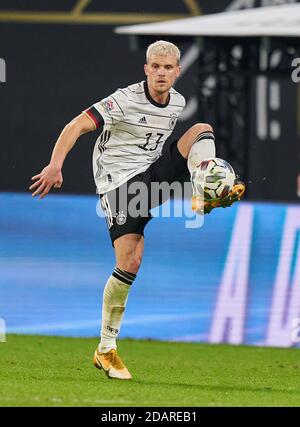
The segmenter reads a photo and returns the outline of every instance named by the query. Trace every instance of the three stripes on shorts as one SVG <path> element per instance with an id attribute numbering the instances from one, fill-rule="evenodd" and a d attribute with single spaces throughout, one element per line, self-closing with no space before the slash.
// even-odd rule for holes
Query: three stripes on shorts
<path id="1" fill-rule="evenodd" d="M 103 209 L 108 226 L 109 230 L 112 226 L 113 224 L 113 216 L 110 205 L 109 203 L 107 194 L 104 194 L 100 200 L 101 200 L 102 209 Z"/>

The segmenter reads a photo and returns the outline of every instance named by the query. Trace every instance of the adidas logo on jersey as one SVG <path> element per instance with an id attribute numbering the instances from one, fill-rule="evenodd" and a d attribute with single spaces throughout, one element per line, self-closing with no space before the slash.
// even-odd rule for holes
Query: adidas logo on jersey
<path id="1" fill-rule="evenodd" d="M 147 121 L 145 116 L 143 116 L 138 122 L 138 123 L 147 124 Z"/>

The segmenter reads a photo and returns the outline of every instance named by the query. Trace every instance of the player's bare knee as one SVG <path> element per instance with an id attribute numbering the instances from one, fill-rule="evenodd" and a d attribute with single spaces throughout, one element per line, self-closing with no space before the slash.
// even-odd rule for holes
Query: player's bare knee
<path id="1" fill-rule="evenodd" d="M 131 273 L 136 274 L 138 271 L 142 261 L 142 257 L 140 255 L 133 252 L 125 252 L 119 257 L 118 264 L 119 268 Z"/>
<path id="2" fill-rule="evenodd" d="M 187 131 L 179 141 L 178 143 L 178 147 L 179 151 L 183 156 L 183 157 L 187 158 L 192 147 L 195 142 L 201 133 L 206 132 L 213 132 L 213 130 L 212 126 L 206 123 L 196 123 Z"/>
<path id="3" fill-rule="evenodd" d="M 137 273 L 140 267 L 142 261 L 142 257 L 138 255 L 134 255 L 134 256 L 131 261 L 131 268 L 135 270 L 136 272 Z"/>
<path id="4" fill-rule="evenodd" d="M 188 132 L 187 144 L 186 145 L 188 150 L 190 150 L 190 149 L 199 136 L 200 135 L 205 132 L 213 132 L 213 130 L 212 126 L 206 123 L 197 123 L 190 128 Z"/>
<path id="5" fill-rule="evenodd" d="M 194 137 L 197 138 L 198 135 L 204 132 L 213 132 L 213 128 L 210 124 L 204 123 L 197 123 L 190 128 L 190 129 Z"/>
<path id="6" fill-rule="evenodd" d="M 131 273 L 136 274 L 138 271 L 141 264 L 141 259 L 140 259 L 137 257 L 132 257 L 128 259 L 127 259 L 124 264 L 124 270 Z"/>

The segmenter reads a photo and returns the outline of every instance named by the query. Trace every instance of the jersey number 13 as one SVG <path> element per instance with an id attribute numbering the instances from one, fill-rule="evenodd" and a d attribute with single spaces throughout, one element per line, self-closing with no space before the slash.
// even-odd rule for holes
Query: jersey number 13
<path id="1" fill-rule="evenodd" d="M 147 133 L 146 136 L 146 143 L 143 145 L 139 145 L 140 148 L 146 151 L 154 151 L 157 149 L 158 145 L 158 144 L 163 142 L 162 139 L 164 135 L 165 134 L 159 133 L 157 133 L 157 139 L 155 142 L 155 146 L 151 147 L 153 148 L 148 148 L 148 146 L 152 137 L 153 133 Z"/>

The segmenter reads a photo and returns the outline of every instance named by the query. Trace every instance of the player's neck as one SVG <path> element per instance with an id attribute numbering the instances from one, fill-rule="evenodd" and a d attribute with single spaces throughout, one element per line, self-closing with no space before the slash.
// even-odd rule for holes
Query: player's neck
<path id="1" fill-rule="evenodd" d="M 152 100 L 154 104 L 158 104 L 163 107 L 168 105 L 170 97 L 170 95 L 169 91 L 164 93 L 157 93 L 149 84 L 148 86 L 148 82 L 145 82 L 145 90 L 147 98 L 151 101 Z"/>
<path id="2" fill-rule="evenodd" d="M 149 88 L 149 92 L 152 99 L 158 103 L 164 105 L 166 104 L 169 97 L 169 92 L 163 93 L 158 93 L 150 87 Z"/>

